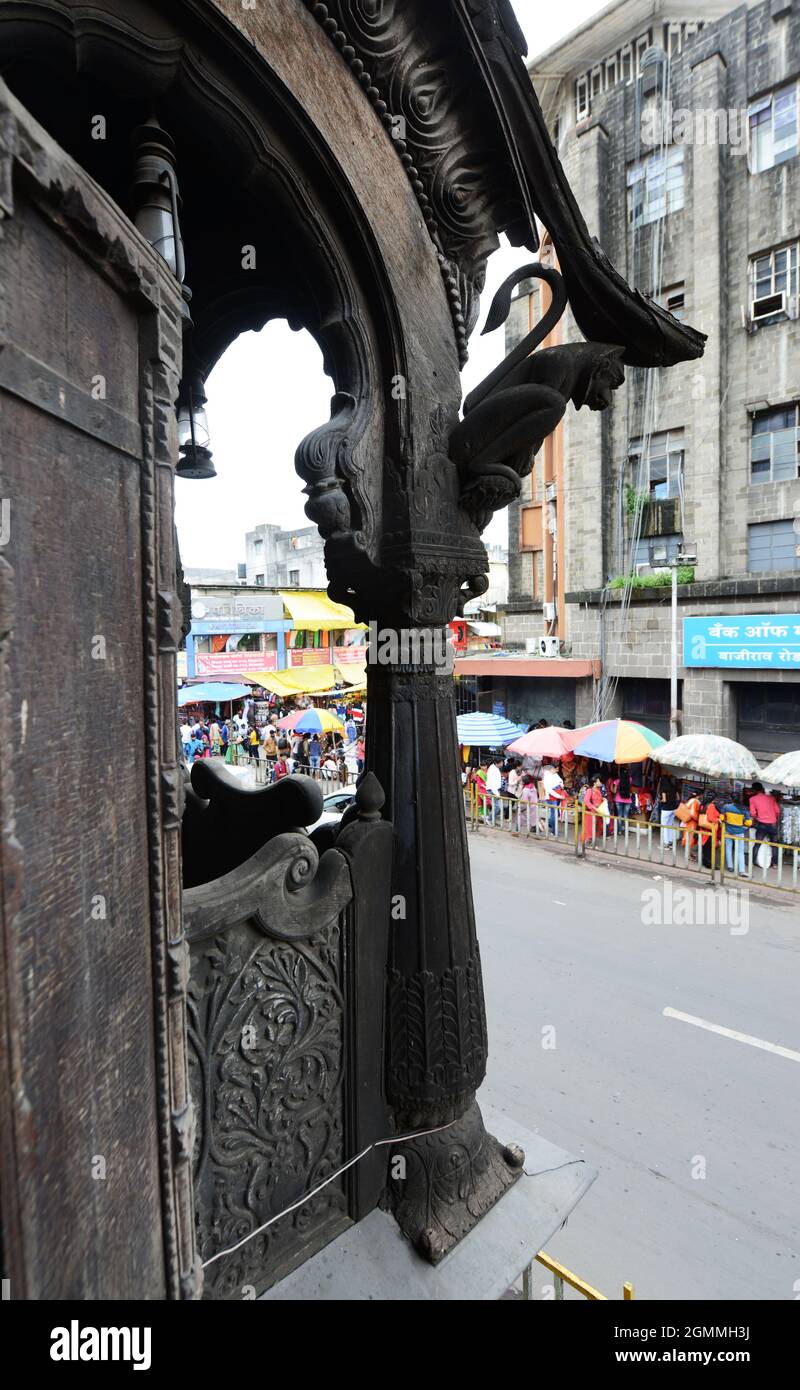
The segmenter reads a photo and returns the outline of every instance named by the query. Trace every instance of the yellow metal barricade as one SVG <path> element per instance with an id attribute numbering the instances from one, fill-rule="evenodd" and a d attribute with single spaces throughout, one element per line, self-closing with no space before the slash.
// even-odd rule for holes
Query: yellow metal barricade
<path id="1" fill-rule="evenodd" d="M 535 1260 L 542 1265 L 554 1276 L 555 1300 L 564 1300 L 564 1286 L 568 1285 L 589 1301 L 609 1301 L 605 1295 L 568 1269 L 558 1261 L 547 1255 L 544 1251 L 540 1251 Z M 523 1273 L 523 1299 L 531 1301 L 533 1297 L 533 1262 Z M 634 1285 L 627 1281 L 623 1285 L 623 1301 L 634 1300 Z"/>

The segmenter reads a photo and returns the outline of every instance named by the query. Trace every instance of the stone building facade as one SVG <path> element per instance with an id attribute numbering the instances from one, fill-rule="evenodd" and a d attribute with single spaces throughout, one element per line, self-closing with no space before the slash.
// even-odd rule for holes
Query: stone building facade
<path id="1" fill-rule="evenodd" d="M 328 581 L 324 558 L 324 541 L 315 525 L 287 530 L 275 524 L 263 524 L 246 534 L 246 578 L 248 584 L 270 587 L 326 588 Z"/>
<path id="2" fill-rule="evenodd" d="M 560 428 L 564 483 L 556 502 L 564 532 L 563 583 L 566 589 L 566 620 L 558 627 L 564 656 L 602 658 L 602 680 L 578 682 L 577 718 L 628 713 L 660 727 L 668 724 L 671 633 L 669 589 L 635 589 L 628 604 L 607 582 L 632 573 L 641 579 L 695 552 L 694 582 L 679 586 L 679 726 L 683 732 L 713 731 L 732 735 L 765 754 L 800 744 L 800 643 L 771 665 L 751 654 L 715 667 L 682 667 L 682 621 L 692 617 L 800 615 L 800 332 L 798 270 L 800 231 L 800 5 L 797 0 L 768 0 L 756 5 L 699 4 L 688 21 L 685 7 L 659 0 L 645 21 L 633 0 L 603 13 L 530 65 L 548 124 L 589 226 L 627 280 L 708 335 L 705 357 L 668 371 L 631 369 L 610 410 L 570 412 Z M 520 500 L 510 526 L 508 642 L 542 629 L 525 526 L 526 507 L 536 500 L 530 492 Z M 516 305 L 508 335 L 539 314 L 536 302 Z M 580 337 L 569 314 L 560 327 L 567 342 Z M 753 717 L 760 697 L 763 727 Z M 758 697 L 761 685 L 782 688 Z"/>

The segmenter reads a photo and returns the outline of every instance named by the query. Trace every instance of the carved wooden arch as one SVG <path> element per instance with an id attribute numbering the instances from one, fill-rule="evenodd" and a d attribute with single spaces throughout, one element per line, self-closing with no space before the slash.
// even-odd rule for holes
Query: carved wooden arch
<path id="1" fill-rule="evenodd" d="M 166 17 L 146 0 L 127 6 L 124 21 L 110 4 L 74 8 L 63 0 L 44 0 L 0 11 L 0 35 L 5 65 L 17 55 L 29 55 L 79 76 L 96 75 L 111 87 L 137 88 L 143 107 L 150 99 L 164 126 L 175 134 L 176 111 L 200 142 L 212 130 L 217 148 L 224 143 L 225 161 L 209 160 L 211 195 L 225 198 L 214 185 L 243 179 L 253 210 L 281 224 L 301 272 L 280 283 L 256 275 L 247 283 L 238 267 L 216 275 L 193 272 L 192 227 L 199 219 L 184 195 L 183 222 L 194 325 L 185 341 L 189 360 L 205 375 L 240 332 L 260 329 L 273 318 L 285 317 L 293 329 L 306 328 L 318 343 L 334 387 L 331 416 L 297 446 L 296 465 L 308 496 L 306 512 L 332 547 L 327 559 L 343 563 L 348 574 L 369 570 L 379 559 L 383 457 L 402 457 L 410 431 L 408 396 L 392 396 L 386 384 L 409 375 L 406 345 L 394 294 L 366 212 L 348 182 L 338 178 L 334 159 L 313 122 L 232 25 L 209 4 L 180 0 Z M 365 459 L 380 460 L 369 472 Z M 181 183 L 180 137 L 178 175 Z"/>

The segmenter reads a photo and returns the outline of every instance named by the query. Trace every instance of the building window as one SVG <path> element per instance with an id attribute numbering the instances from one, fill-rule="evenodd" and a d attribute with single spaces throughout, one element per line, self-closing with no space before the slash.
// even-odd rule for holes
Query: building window
<path id="1" fill-rule="evenodd" d="M 255 582 L 257 586 L 264 586 L 265 580 L 265 576 L 262 572 L 261 574 L 255 574 Z"/>
<path id="2" fill-rule="evenodd" d="M 300 580 L 300 570 L 289 570 L 288 575 L 288 581 L 290 586 L 299 586 Z"/>
<path id="3" fill-rule="evenodd" d="M 793 242 L 752 258 L 750 263 L 751 322 L 775 322 L 778 317 L 785 315 L 797 316 L 798 276 L 798 243 Z"/>
<path id="4" fill-rule="evenodd" d="M 588 117 L 590 109 L 589 100 L 589 90 L 588 77 L 584 76 L 576 80 L 576 120 L 579 122 Z"/>
<path id="5" fill-rule="evenodd" d="M 506 353 L 510 353 L 530 331 L 530 297 L 527 293 L 523 292 L 512 299 L 505 330 L 505 347 Z"/>
<path id="6" fill-rule="evenodd" d="M 798 83 L 795 82 L 751 103 L 748 109 L 750 164 L 751 173 L 761 172 L 797 155 L 798 151 Z"/>
<path id="7" fill-rule="evenodd" d="M 671 57 L 679 55 L 682 48 L 683 28 L 680 22 L 665 24 L 666 49 L 669 56 Z"/>
<path id="8" fill-rule="evenodd" d="M 800 740 L 800 687 L 795 683 L 770 680 L 762 683 L 741 682 L 736 685 L 738 723 L 737 738 L 753 751 L 759 750 L 771 756 L 796 749 Z"/>
<path id="9" fill-rule="evenodd" d="M 762 523 L 748 525 L 748 568 L 751 572 L 800 570 L 800 547 L 792 518 Z"/>
<path id="10" fill-rule="evenodd" d="M 620 51 L 620 70 L 621 80 L 627 84 L 631 82 L 633 74 L 632 48 L 630 44 Z"/>
<path id="11" fill-rule="evenodd" d="M 655 152 L 629 169 L 627 177 L 628 201 L 628 220 L 632 227 L 636 228 L 653 222 L 668 214 L 682 209 L 684 205 L 684 146 L 673 146 L 664 151 Z"/>
<path id="12" fill-rule="evenodd" d="M 615 55 L 606 61 L 605 70 L 606 68 L 606 79 L 605 84 L 607 90 L 615 86 L 617 82 L 618 66 L 617 56 Z"/>
<path id="13" fill-rule="evenodd" d="M 641 74 L 642 68 L 642 59 L 647 50 L 651 45 L 651 37 L 649 31 L 636 40 L 636 67 L 637 75 Z"/>
<path id="14" fill-rule="evenodd" d="M 633 559 L 634 569 L 641 565 L 646 565 L 654 569 L 668 567 L 679 556 L 683 543 L 683 537 L 679 533 L 640 539 L 637 543 Z"/>
<path id="15" fill-rule="evenodd" d="M 656 297 L 656 302 L 676 318 L 683 321 L 685 317 L 685 286 L 683 281 L 675 285 L 664 288 Z"/>
<path id="16" fill-rule="evenodd" d="M 254 541 L 254 547 L 257 549 L 263 547 L 263 537 L 257 537 Z"/>
<path id="17" fill-rule="evenodd" d="M 800 406 L 796 403 L 790 405 L 758 412 L 751 419 L 751 483 L 790 481 L 800 477 Z"/>
<path id="18" fill-rule="evenodd" d="M 649 678 L 621 678 L 620 683 L 622 717 L 641 723 L 664 737 L 669 737 L 670 695 L 670 684 L 668 680 Z M 678 709 L 682 708 L 683 698 L 683 681 L 678 681 Z"/>
<path id="19" fill-rule="evenodd" d="M 644 486 L 653 502 L 681 497 L 683 492 L 684 431 L 680 429 L 656 433 L 650 436 L 644 480 Z M 635 439 L 630 443 L 629 456 L 635 470 L 635 476 L 641 476 L 640 470 L 643 448 L 642 439 Z"/>

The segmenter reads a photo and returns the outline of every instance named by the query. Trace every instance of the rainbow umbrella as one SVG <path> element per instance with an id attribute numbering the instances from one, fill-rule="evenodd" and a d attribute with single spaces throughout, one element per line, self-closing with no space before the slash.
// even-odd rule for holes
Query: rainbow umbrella
<path id="1" fill-rule="evenodd" d="M 311 709 L 296 711 L 280 720 L 278 724 L 279 729 L 301 732 L 314 732 L 333 731 L 342 732 L 344 727 L 343 722 L 333 713 L 325 709 L 309 708 Z"/>
<path id="2" fill-rule="evenodd" d="M 622 719 L 601 722 L 587 730 L 585 736 L 573 746 L 576 755 L 607 762 L 626 763 L 642 762 L 654 756 L 655 751 L 666 742 L 659 734 L 643 725 Z"/>

